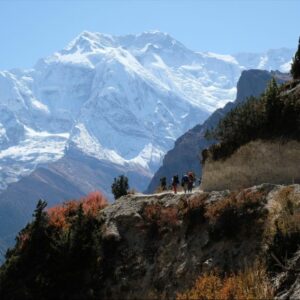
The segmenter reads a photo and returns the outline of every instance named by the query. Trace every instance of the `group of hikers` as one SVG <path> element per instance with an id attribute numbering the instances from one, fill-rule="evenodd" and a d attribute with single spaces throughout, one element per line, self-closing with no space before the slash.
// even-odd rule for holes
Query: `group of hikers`
<path id="1" fill-rule="evenodd" d="M 185 194 L 188 192 L 189 193 L 191 193 L 196 181 L 196 177 L 194 173 L 195 172 L 189 172 L 185 174 L 184 173 L 181 179 L 181 185 L 183 189 Z M 177 188 L 180 183 L 178 175 L 175 175 L 172 177 L 171 186 L 175 194 L 177 194 Z M 167 181 L 166 177 L 162 177 L 161 179 L 160 177 L 160 187 L 162 191 L 168 190 L 167 189 Z M 201 183 L 201 179 L 199 179 L 199 186 Z"/>

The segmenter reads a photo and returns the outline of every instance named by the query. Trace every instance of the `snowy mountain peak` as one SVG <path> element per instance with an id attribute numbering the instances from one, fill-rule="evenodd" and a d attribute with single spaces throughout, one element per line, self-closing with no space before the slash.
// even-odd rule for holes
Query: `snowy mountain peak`
<path id="1" fill-rule="evenodd" d="M 146 31 L 142 33 L 134 35 L 134 34 L 127 35 L 121 36 L 113 36 L 108 34 L 96 33 L 85 31 L 79 35 L 65 48 L 60 52 L 63 54 L 71 54 L 76 52 L 87 53 L 95 52 L 95 51 L 111 47 L 121 47 L 127 49 L 131 49 L 140 50 L 144 48 L 148 45 L 150 45 L 154 48 L 159 49 L 168 49 L 176 47 L 184 49 L 188 51 L 182 44 L 168 34 L 158 31 Z"/>
<path id="2" fill-rule="evenodd" d="M 290 65 L 294 54 L 296 49 L 280 48 L 278 49 L 271 49 L 262 53 L 238 53 L 233 55 L 240 65 L 245 69 L 258 69 L 271 71 L 272 70 L 278 70 L 282 72 L 289 72 L 291 67 Z"/>
<path id="3" fill-rule="evenodd" d="M 86 31 L 83 31 L 82 33 L 78 35 L 75 39 L 68 44 L 66 48 L 64 48 L 61 52 L 64 54 L 68 54 L 72 53 L 77 52 L 87 53 L 92 52 L 98 49 L 102 49 L 106 47 L 111 47 L 115 46 L 115 42 L 113 37 L 111 35 L 98 33 L 94 33 Z"/>
<path id="4" fill-rule="evenodd" d="M 131 36 L 131 38 L 126 42 L 126 35 L 125 37 L 121 39 L 121 42 L 127 46 L 135 47 L 139 48 L 143 48 L 145 45 L 150 44 L 156 45 L 162 48 L 165 47 L 169 47 L 174 45 L 176 44 L 184 46 L 176 40 L 171 36 L 169 34 L 158 31 L 145 31 L 145 32 L 135 35 Z M 134 41 L 131 41 L 133 37 Z M 128 42 L 130 42 L 130 45 L 128 45 Z M 130 36 L 127 36 L 127 38 L 130 37 Z"/>
<path id="5" fill-rule="evenodd" d="M 68 145 L 76 148 L 81 154 L 98 160 L 119 170 L 117 166 L 130 169 L 131 174 L 144 172 L 149 179 L 159 166 L 164 153 L 170 149 L 178 137 L 193 126 L 202 122 L 216 109 L 236 99 L 236 85 L 242 70 L 252 68 L 279 69 L 288 68 L 294 51 L 289 49 L 277 49 L 258 54 L 223 55 L 210 52 L 192 52 L 169 34 L 158 31 L 151 31 L 133 35 L 116 36 L 85 31 L 80 34 L 65 48 L 44 59 L 39 60 L 34 69 L 28 71 L 0 72 L 0 180 L 2 189 L 12 182 L 31 172 L 41 164 L 50 163 L 66 155 Z"/>

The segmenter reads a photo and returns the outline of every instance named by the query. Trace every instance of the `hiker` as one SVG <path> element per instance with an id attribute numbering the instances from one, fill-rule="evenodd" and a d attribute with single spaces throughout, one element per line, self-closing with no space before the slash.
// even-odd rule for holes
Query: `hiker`
<path id="1" fill-rule="evenodd" d="M 188 175 L 188 192 L 191 193 L 192 191 L 195 179 L 194 173 L 193 172 L 189 172 Z"/>
<path id="2" fill-rule="evenodd" d="M 199 188 L 200 188 L 202 182 L 202 178 L 200 176 L 198 180 Z"/>
<path id="3" fill-rule="evenodd" d="M 188 187 L 188 185 L 189 179 L 187 174 L 184 174 L 181 180 L 181 184 L 184 190 L 185 195 L 186 194 Z"/>
<path id="4" fill-rule="evenodd" d="M 179 183 L 178 175 L 174 175 L 172 179 L 172 185 L 174 193 L 177 194 L 177 186 Z"/>
<path id="5" fill-rule="evenodd" d="M 166 177 L 162 177 L 161 179 L 160 177 L 160 186 L 162 191 L 165 191 L 167 188 L 166 189 L 167 183 Z"/>

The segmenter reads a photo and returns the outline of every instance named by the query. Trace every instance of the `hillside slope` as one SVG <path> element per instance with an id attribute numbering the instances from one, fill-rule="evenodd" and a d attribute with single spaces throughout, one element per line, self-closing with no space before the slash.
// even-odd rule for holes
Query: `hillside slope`
<path id="1" fill-rule="evenodd" d="M 287 81 L 290 79 L 289 75 L 278 72 L 269 72 L 261 70 L 249 70 L 243 72 L 237 84 L 237 97 L 235 102 L 226 104 L 223 108 L 216 110 L 203 124 L 195 126 L 176 140 L 174 148 L 165 155 L 162 166 L 158 170 L 153 177 L 147 189 L 147 192 L 153 192 L 159 184 L 159 179 L 165 175 L 170 180 L 175 173 L 180 175 L 192 169 L 200 177 L 202 173 L 202 168 L 200 164 L 202 150 L 207 148 L 215 142 L 205 138 L 205 134 L 208 129 L 215 128 L 219 122 L 228 112 L 251 96 L 258 96 L 262 93 L 273 76 L 274 76 L 279 84 Z"/>
<path id="2" fill-rule="evenodd" d="M 298 259 L 297 251 L 300 240 L 299 216 L 300 200 L 300 185 L 285 186 L 265 184 L 236 192 L 225 191 L 206 193 L 198 191 L 188 195 L 176 195 L 169 193 L 154 195 L 136 195 L 123 197 L 103 209 L 103 205 L 96 210 L 87 210 L 87 206 L 65 205 L 63 209 L 51 210 L 48 214 L 42 213 L 42 204 L 35 214 L 35 221 L 20 233 L 15 248 L 8 252 L 6 263 L 0 268 L 0 297 L 4 299 L 30 299 L 34 298 L 53 299 L 82 299 L 131 299 L 135 298 L 154 299 L 163 297 L 175 298 L 177 292 L 183 292 L 193 286 L 196 279 L 217 268 L 223 273 L 232 274 L 249 270 L 258 262 L 265 270 L 264 278 L 254 276 L 254 284 L 258 287 L 262 279 L 270 288 L 269 292 L 274 296 L 289 293 L 298 297 L 299 278 L 297 274 L 292 275 L 292 259 Z M 277 264 L 286 258 L 290 268 L 284 269 Z"/>
<path id="3" fill-rule="evenodd" d="M 205 153 L 202 188 L 206 190 L 216 190 L 225 188 L 234 189 L 241 188 L 265 182 L 274 183 L 290 183 L 299 182 L 300 178 L 299 166 L 300 148 L 300 129 L 299 125 L 300 119 L 299 115 L 300 111 L 300 80 L 293 80 L 279 87 L 278 87 L 275 81 L 271 81 L 263 95 L 261 97 L 250 99 L 245 103 L 233 110 L 223 119 L 215 130 L 214 135 L 219 141 L 219 143 L 210 147 Z"/>

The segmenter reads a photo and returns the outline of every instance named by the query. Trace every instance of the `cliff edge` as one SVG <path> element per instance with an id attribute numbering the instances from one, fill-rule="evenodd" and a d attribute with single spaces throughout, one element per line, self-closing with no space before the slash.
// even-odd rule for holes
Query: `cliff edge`
<path id="1" fill-rule="evenodd" d="M 199 190 L 187 195 L 168 192 L 160 194 L 146 195 L 131 195 L 120 198 L 116 203 L 88 211 L 84 205 L 66 204 L 53 212 L 36 209 L 34 222 L 28 225 L 18 236 L 16 246 L 7 253 L 7 260 L 0 270 L 0 299 L 31 299 L 35 298 L 48 299 L 104 299 L 152 299 L 165 297 L 171 299 L 191 288 L 196 280 L 205 274 L 217 270 L 222 274 L 238 274 L 257 263 L 263 266 L 266 275 L 264 279 L 270 287 L 274 296 L 298 295 L 298 275 L 293 270 L 298 260 L 298 245 L 300 241 L 300 185 L 289 186 L 265 184 L 234 192 L 228 190 L 216 192 L 203 192 Z"/>

